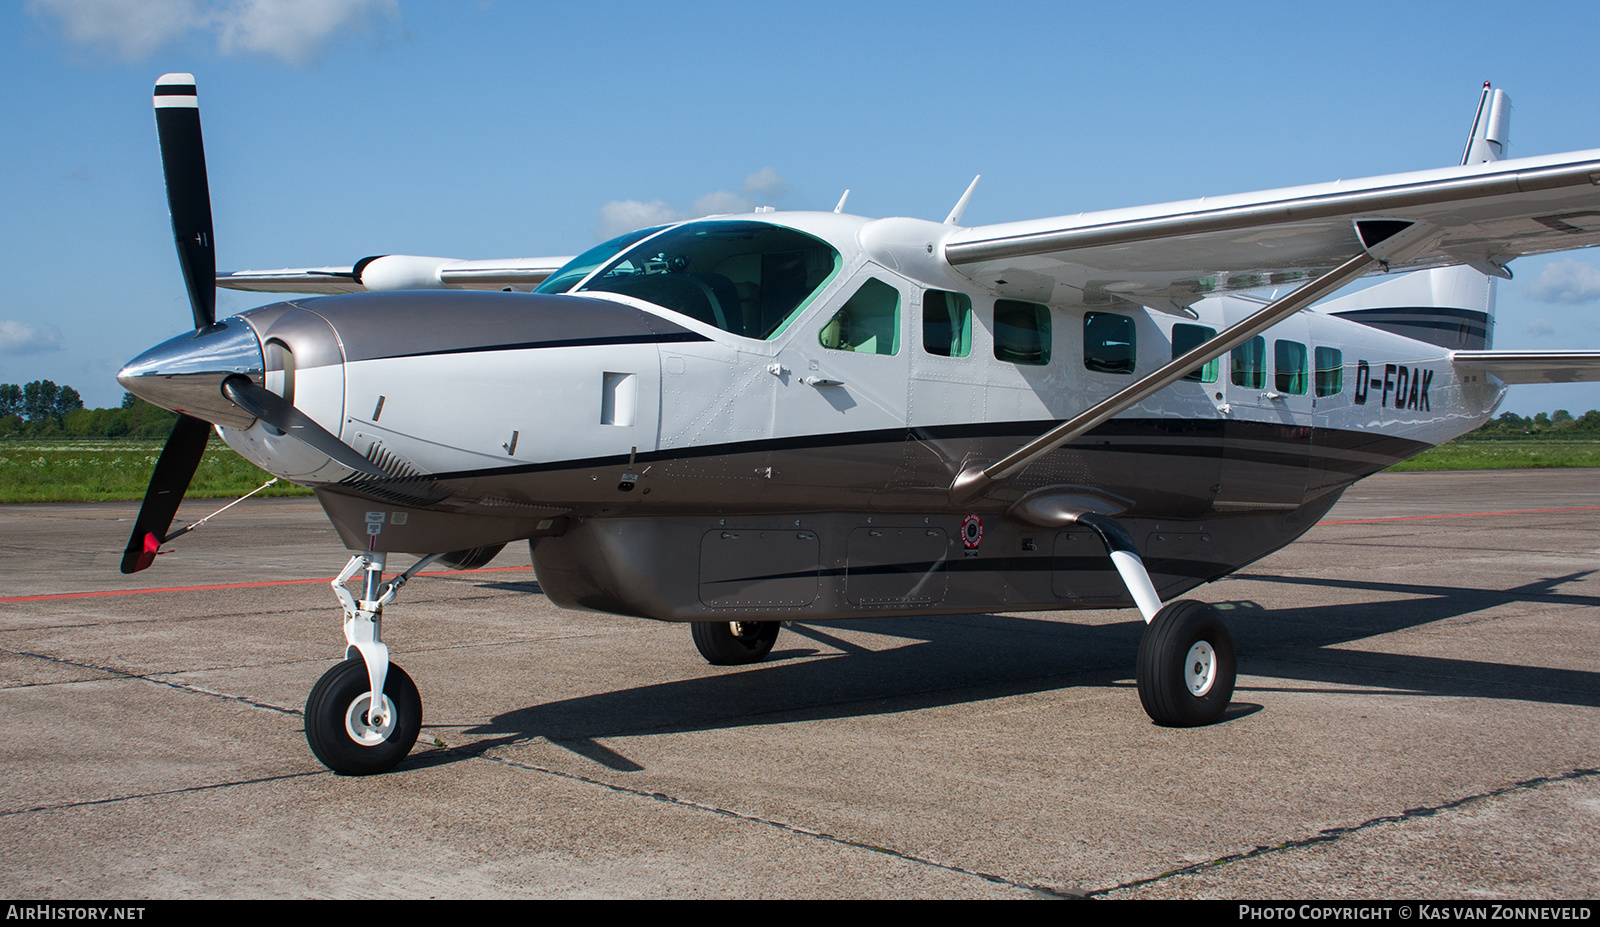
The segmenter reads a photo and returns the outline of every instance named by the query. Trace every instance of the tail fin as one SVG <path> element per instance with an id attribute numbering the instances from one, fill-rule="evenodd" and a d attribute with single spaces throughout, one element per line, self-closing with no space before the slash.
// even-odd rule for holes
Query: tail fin
<path id="1" fill-rule="evenodd" d="M 1485 82 L 1482 95 L 1462 161 L 1463 165 L 1483 163 L 1500 160 L 1508 156 L 1510 121 L 1512 106 L 1509 96 L 1501 89 L 1491 89 L 1489 82 Z"/>
<path id="2" fill-rule="evenodd" d="M 1486 276 L 1482 270 L 1494 271 L 1495 276 L 1510 275 L 1502 267 L 1458 265 L 1406 274 L 1355 293 L 1320 304 L 1317 310 L 1367 324 L 1380 329 L 1454 350 L 1481 350 L 1492 347 L 1496 289 L 1494 276 Z M 1511 104 L 1508 94 L 1485 83 L 1463 157 L 1462 165 L 1491 162 L 1506 158 L 1509 149 Z"/>

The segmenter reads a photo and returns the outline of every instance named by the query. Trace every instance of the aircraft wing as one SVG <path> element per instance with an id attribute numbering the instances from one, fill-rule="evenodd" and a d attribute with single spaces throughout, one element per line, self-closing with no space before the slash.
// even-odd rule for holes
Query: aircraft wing
<path id="1" fill-rule="evenodd" d="M 1590 382 L 1600 381 L 1600 351 L 1586 350 L 1546 351 L 1482 350 L 1482 351 L 1452 351 L 1451 361 L 1458 369 L 1488 373 L 1508 384 Z"/>
<path id="2" fill-rule="evenodd" d="M 1600 245 L 1600 149 L 1518 159 L 1166 204 L 960 229 L 945 241 L 944 255 L 957 271 L 1011 298 L 1106 307 L 1122 299 L 1181 315 L 1196 300 L 1222 292 L 1300 283 L 1365 250 L 1394 270 L 1465 263 L 1493 275 L 1509 276 L 1504 263 L 1519 256 Z"/>
<path id="3" fill-rule="evenodd" d="M 466 261 L 446 258 L 406 255 L 381 255 L 362 259 L 353 265 L 271 270 L 250 270 L 218 273 L 218 286 L 245 291 L 333 294 L 405 289 L 453 289 L 530 291 L 572 258 L 568 256 Z"/>

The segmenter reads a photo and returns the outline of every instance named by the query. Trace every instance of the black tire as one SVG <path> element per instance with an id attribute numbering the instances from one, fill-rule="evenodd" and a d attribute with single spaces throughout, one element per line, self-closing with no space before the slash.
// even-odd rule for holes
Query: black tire
<path id="1" fill-rule="evenodd" d="M 356 714 L 358 700 L 365 702 L 369 692 L 369 681 L 365 661 L 358 656 L 333 667 L 318 680 L 309 694 L 305 710 L 305 727 L 308 744 L 316 758 L 337 774 L 358 776 L 378 774 L 390 770 L 408 754 L 419 735 L 422 715 L 420 696 L 414 683 L 400 665 L 389 663 L 383 692 L 395 707 L 395 720 L 386 737 L 375 731 L 370 736 L 384 738 L 371 743 L 362 743 L 352 732 L 365 718 L 365 711 Z"/>
<path id="2" fill-rule="evenodd" d="M 697 649 L 710 664 L 723 666 L 750 664 L 763 660 L 771 650 L 781 628 L 780 622 L 694 622 L 691 626 L 692 636 Z"/>
<path id="3" fill-rule="evenodd" d="M 1214 723 L 1221 718 L 1231 700 L 1235 684 L 1237 664 L 1232 637 L 1215 609 L 1205 603 L 1181 599 L 1162 608 L 1147 627 L 1141 640 L 1137 665 L 1137 686 L 1143 707 L 1154 722 L 1167 727 L 1191 727 Z"/>

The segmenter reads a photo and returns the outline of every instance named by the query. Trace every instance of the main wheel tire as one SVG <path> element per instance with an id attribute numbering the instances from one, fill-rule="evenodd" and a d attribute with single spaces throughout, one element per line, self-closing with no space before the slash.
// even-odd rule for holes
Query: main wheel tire
<path id="1" fill-rule="evenodd" d="M 1237 663 L 1232 637 L 1215 609 L 1205 603 L 1181 599 L 1162 608 L 1147 627 L 1141 640 L 1137 665 L 1137 684 L 1141 701 L 1148 715 L 1160 726 L 1189 727 L 1210 724 L 1220 719 L 1230 702 L 1235 683 Z"/>
<path id="2" fill-rule="evenodd" d="M 330 769 L 342 775 L 371 775 L 389 771 L 409 753 L 419 734 L 422 716 L 420 694 L 408 674 L 398 665 L 390 662 L 384 685 L 384 696 L 391 705 L 391 724 L 383 728 L 371 724 L 368 714 L 371 698 L 366 663 L 358 656 L 332 667 L 312 688 L 305 707 L 306 740 L 315 756 Z"/>
<path id="3" fill-rule="evenodd" d="M 474 570 L 486 566 L 504 548 L 505 544 L 496 544 L 446 553 L 438 561 L 453 569 L 460 570 Z"/>
<path id="4" fill-rule="evenodd" d="M 782 626 L 779 622 L 737 622 L 696 622 L 691 625 L 692 636 L 697 649 L 708 662 L 714 665 L 741 665 L 759 662 L 769 654 Z"/>

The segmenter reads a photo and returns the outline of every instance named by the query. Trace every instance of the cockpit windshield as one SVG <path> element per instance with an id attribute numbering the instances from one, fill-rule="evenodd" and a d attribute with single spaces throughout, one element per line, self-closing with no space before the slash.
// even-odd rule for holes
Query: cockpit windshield
<path id="1" fill-rule="evenodd" d="M 657 226 L 627 233 L 609 240 L 592 248 L 565 264 L 533 291 L 537 293 L 556 294 L 565 293 L 585 277 L 626 248 L 666 227 Z"/>
<path id="2" fill-rule="evenodd" d="M 582 286 L 577 292 L 612 292 L 634 297 L 699 320 L 736 335 L 763 340 L 775 337 L 836 274 L 842 261 L 838 252 L 824 241 L 792 229 L 760 222 L 722 220 L 690 223 L 668 231 L 631 249 Z"/>

